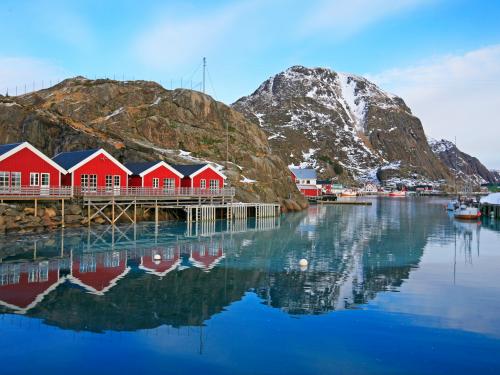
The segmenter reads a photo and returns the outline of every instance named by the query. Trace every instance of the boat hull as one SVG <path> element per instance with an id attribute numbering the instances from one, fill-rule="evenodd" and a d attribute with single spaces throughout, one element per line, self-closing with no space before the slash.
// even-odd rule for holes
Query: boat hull
<path id="1" fill-rule="evenodd" d="M 456 214 L 453 216 L 457 219 L 462 220 L 477 220 L 480 216 L 481 215 L 473 214 Z"/>

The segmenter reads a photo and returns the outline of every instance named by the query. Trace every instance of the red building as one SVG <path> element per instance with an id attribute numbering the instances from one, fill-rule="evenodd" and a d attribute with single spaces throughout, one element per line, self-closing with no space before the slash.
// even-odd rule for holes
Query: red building
<path id="1" fill-rule="evenodd" d="M 184 176 L 181 181 L 181 186 L 195 188 L 216 190 L 224 187 L 224 183 L 226 176 L 224 175 L 209 164 L 199 164 L 197 165 L 173 165 L 174 168 Z"/>
<path id="2" fill-rule="evenodd" d="M 133 173 L 129 178 L 129 186 L 134 187 L 143 187 L 167 190 L 174 190 L 181 186 L 181 180 L 184 176 L 178 171 L 163 161 L 157 161 L 153 162 L 131 163 L 126 163 L 125 167 Z"/>
<path id="3" fill-rule="evenodd" d="M 103 295 L 117 284 L 118 280 L 125 276 L 131 270 L 127 265 L 127 255 L 126 251 L 111 251 L 113 252 L 93 253 L 82 254 L 73 258 L 71 266 L 71 273 L 67 278 L 72 282 L 83 287 L 91 294 Z"/>
<path id="4" fill-rule="evenodd" d="M 49 190 L 50 187 L 57 187 L 61 186 L 61 175 L 66 175 L 67 171 L 62 167 L 27 142 L 8 144 L 0 146 L 0 191 L 4 192 L 14 192 L 22 187 L 40 188 L 42 194 L 44 189 Z"/>
<path id="5" fill-rule="evenodd" d="M 36 306 L 48 294 L 60 284 L 65 281 L 65 277 L 61 277 L 57 262 L 42 261 L 25 264 L 0 264 L 0 272 L 2 276 L 0 287 L 0 304 L 13 310 L 18 313 L 25 313 L 30 309 Z"/>
<path id="6" fill-rule="evenodd" d="M 305 196 L 310 197 L 316 197 L 321 195 L 321 189 L 317 185 L 317 178 L 316 171 L 311 168 L 290 168 L 291 175 L 292 181 L 296 183 L 297 187 L 301 193 Z"/>
<path id="7" fill-rule="evenodd" d="M 176 268 L 181 262 L 180 251 L 177 246 L 171 246 L 164 248 L 155 248 L 148 252 L 141 258 L 141 262 L 139 268 L 144 270 L 148 273 L 153 274 L 157 276 L 162 277 Z"/>
<path id="8" fill-rule="evenodd" d="M 60 153 L 53 158 L 55 162 L 67 170 L 68 174 L 62 177 L 62 185 L 81 188 L 87 191 L 97 191 L 98 188 L 109 190 L 110 192 L 128 186 L 128 176 L 133 173 L 107 152 L 102 149 L 67 152 Z"/>

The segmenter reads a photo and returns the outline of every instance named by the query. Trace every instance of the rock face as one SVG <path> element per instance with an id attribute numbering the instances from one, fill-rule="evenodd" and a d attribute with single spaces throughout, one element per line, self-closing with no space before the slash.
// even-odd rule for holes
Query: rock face
<path id="1" fill-rule="evenodd" d="M 0 97 L 0 144 L 26 140 L 50 156 L 59 152 L 86 148 L 103 147 L 121 161 L 136 161 L 162 159 L 168 162 L 195 163 L 210 160 L 224 166 L 227 153 L 229 161 L 224 171 L 237 191 L 237 198 L 243 201 L 283 202 L 288 198 L 305 208 L 305 202 L 290 180 L 286 165 L 278 155 L 272 153 L 266 135 L 259 127 L 245 119 L 240 113 L 202 93 L 180 89 L 170 91 L 153 82 L 138 81 L 120 82 L 109 80 L 89 80 L 81 77 L 66 80 L 51 88 L 18 97 Z"/>
<path id="2" fill-rule="evenodd" d="M 454 177 L 456 173 L 457 178 L 465 182 L 477 185 L 483 183 L 494 183 L 498 180 L 493 172 L 489 170 L 476 158 L 465 153 L 457 148 L 453 142 L 444 139 L 438 140 L 429 138 L 429 144 L 436 155 L 451 171 Z"/>
<path id="3" fill-rule="evenodd" d="M 339 180 L 373 180 L 377 174 L 383 178 L 391 168 L 397 168 L 397 176 L 436 180 L 450 178 L 449 171 L 430 149 L 420 120 L 414 116 L 401 98 L 384 92 L 367 79 L 322 68 L 311 69 L 300 66 L 295 66 L 268 79 L 252 94 L 238 100 L 233 107 L 266 131 L 272 147 L 289 164 L 303 164 L 317 167 L 322 177 L 339 176 Z"/>

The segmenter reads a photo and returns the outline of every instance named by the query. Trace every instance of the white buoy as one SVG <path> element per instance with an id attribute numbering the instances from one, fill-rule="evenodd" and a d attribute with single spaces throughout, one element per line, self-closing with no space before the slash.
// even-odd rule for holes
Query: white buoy
<path id="1" fill-rule="evenodd" d="M 160 261 L 161 259 L 161 255 L 159 254 L 155 254 L 153 257 L 154 260 L 156 261 Z"/>
<path id="2" fill-rule="evenodd" d="M 305 259 L 301 259 L 299 262 L 299 266 L 303 267 L 307 267 L 308 265 L 308 261 Z"/>

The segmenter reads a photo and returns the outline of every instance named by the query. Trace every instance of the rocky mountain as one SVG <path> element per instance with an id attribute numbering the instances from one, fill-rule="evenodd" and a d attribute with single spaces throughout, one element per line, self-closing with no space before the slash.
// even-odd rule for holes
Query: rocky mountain
<path id="1" fill-rule="evenodd" d="M 431 148 L 436 155 L 451 171 L 453 175 L 459 179 L 472 184 L 493 183 L 497 181 L 497 177 L 493 172 L 489 170 L 475 157 L 469 155 L 458 149 L 454 143 L 444 139 L 438 140 L 429 138 L 428 141 Z"/>
<path id="2" fill-rule="evenodd" d="M 253 94 L 242 98 L 233 104 L 233 108 L 241 112 L 249 119 L 266 131 L 272 148 L 289 164 L 314 166 L 325 177 L 337 176 L 341 181 L 364 180 L 389 180 L 393 178 L 409 178 L 415 180 L 437 180 L 450 178 L 449 170 L 435 155 L 429 146 L 420 120 L 414 116 L 401 98 L 385 92 L 363 77 L 336 72 L 325 68 L 308 68 L 300 66 L 294 66 L 266 80 Z"/>
<path id="3" fill-rule="evenodd" d="M 0 143 L 9 143 L 24 140 L 29 142 L 51 156 L 61 151 L 98 147 L 103 147 L 121 161 L 135 161 L 161 159 L 171 162 L 192 163 L 203 161 L 212 161 L 222 166 L 231 183 L 237 190 L 237 198 L 243 201 L 281 201 L 291 209 L 305 206 L 305 202 L 289 179 L 287 166 L 279 156 L 272 153 L 265 133 L 259 127 L 245 119 L 240 113 L 202 93 L 184 89 L 168 90 L 153 82 L 139 81 L 120 82 L 111 80 L 90 80 L 80 76 L 62 82 L 53 87 L 18 97 L 0 97 Z M 230 160 L 225 166 L 226 152 Z"/>
<path id="4" fill-rule="evenodd" d="M 500 183 L 500 170 L 490 170 L 490 173 L 494 176 L 495 180 L 496 183 Z"/>

